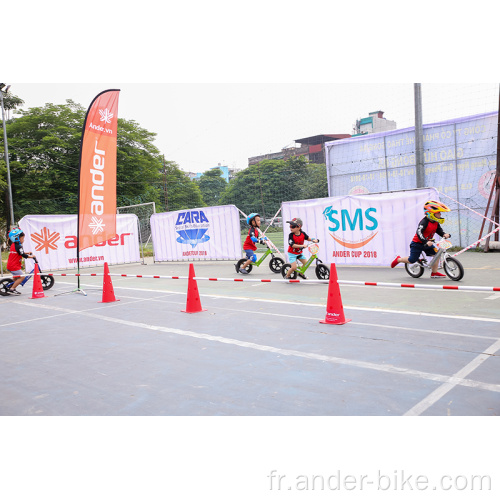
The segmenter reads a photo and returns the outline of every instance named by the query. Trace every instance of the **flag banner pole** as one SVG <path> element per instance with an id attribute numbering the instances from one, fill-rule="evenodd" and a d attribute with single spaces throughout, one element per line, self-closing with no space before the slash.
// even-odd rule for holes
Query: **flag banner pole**
<path id="1" fill-rule="evenodd" d="M 76 251 L 78 275 L 80 269 L 80 252 L 97 244 L 105 242 L 116 236 L 116 173 L 117 139 L 119 89 L 109 89 L 100 93 L 94 98 L 87 111 L 82 130 L 79 167 L 78 192 L 77 240 Z M 78 276 L 77 289 L 67 293 L 78 292 L 86 295 L 85 291 L 80 288 L 80 277 Z"/>

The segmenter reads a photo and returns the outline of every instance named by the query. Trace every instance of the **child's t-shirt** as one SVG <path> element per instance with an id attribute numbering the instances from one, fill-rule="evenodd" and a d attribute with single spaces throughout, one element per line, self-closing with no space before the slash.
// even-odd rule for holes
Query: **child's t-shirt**
<path id="1" fill-rule="evenodd" d="M 244 250 L 251 250 L 255 251 L 257 249 L 256 244 L 251 240 L 252 236 L 258 239 L 259 235 L 258 236 L 258 231 L 256 227 L 252 226 L 249 230 L 247 237 L 244 242 L 243 247 Z"/>
<path id="2" fill-rule="evenodd" d="M 7 269 L 10 271 L 17 271 L 22 269 L 22 257 L 29 257 L 24 251 L 21 242 L 15 242 L 11 244 L 9 256 L 7 263 Z"/>
<path id="3" fill-rule="evenodd" d="M 292 244 L 296 244 L 303 245 L 305 241 L 309 239 L 309 237 L 306 233 L 301 230 L 297 236 L 296 234 L 292 232 L 289 234 L 288 241 L 289 245 L 288 249 L 288 253 L 293 253 L 291 254 L 299 255 L 303 252 L 303 248 L 293 248 Z"/>

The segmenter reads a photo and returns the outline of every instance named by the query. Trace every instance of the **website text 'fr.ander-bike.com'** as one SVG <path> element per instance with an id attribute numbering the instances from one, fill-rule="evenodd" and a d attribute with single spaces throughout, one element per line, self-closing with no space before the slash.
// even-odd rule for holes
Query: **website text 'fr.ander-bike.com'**
<path id="1" fill-rule="evenodd" d="M 359 474 L 344 474 L 339 470 L 330 475 L 306 475 L 288 476 L 273 469 L 267 477 L 269 490 L 274 491 L 382 491 L 491 491 L 492 487 L 491 477 L 487 475 L 444 475 L 434 478 L 424 474 L 416 474 L 401 470 L 397 470 L 387 473 L 379 470 L 371 475 Z"/>

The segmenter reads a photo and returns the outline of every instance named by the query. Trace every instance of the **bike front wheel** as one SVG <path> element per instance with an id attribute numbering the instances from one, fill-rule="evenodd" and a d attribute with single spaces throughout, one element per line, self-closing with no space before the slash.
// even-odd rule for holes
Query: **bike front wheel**
<path id="1" fill-rule="evenodd" d="M 269 264 L 270 270 L 274 273 L 280 273 L 281 269 L 284 264 L 284 260 L 278 257 L 274 257 L 270 260 Z"/>
<path id="2" fill-rule="evenodd" d="M 315 272 L 318 279 L 323 280 L 328 280 L 330 275 L 330 271 L 328 267 L 326 265 L 322 264 L 318 264 L 315 269 Z"/>
<path id="3" fill-rule="evenodd" d="M 10 278 L 5 278 L 1 280 L 0 281 L 0 295 L 7 296 L 8 294 L 8 290 L 13 282 L 14 281 Z"/>
<path id="4" fill-rule="evenodd" d="M 413 278 L 419 278 L 423 275 L 424 271 L 424 268 L 418 261 L 414 263 L 413 264 L 405 263 L 405 268 L 407 273 Z"/>
<path id="5" fill-rule="evenodd" d="M 464 274 L 464 269 L 461 263 L 456 259 L 452 257 L 446 257 L 443 264 L 444 270 L 446 274 L 451 280 L 455 281 L 459 281 L 463 278 Z"/>
<path id="6" fill-rule="evenodd" d="M 55 282 L 54 278 L 51 276 L 46 276 L 42 275 L 41 278 L 42 287 L 44 291 L 49 289 L 52 288 Z"/>

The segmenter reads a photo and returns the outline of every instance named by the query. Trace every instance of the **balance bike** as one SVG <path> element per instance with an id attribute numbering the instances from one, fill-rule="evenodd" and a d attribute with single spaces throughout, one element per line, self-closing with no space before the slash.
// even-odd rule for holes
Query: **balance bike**
<path id="1" fill-rule="evenodd" d="M 8 291 L 14 281 L 12 278 L 5 278 L 0 281 L 0 295 L 6 296 L 9 295 Z M 55 281 L 54 277 L 40 274 L 41 281 L 43 290 L 49 290 L 53 286 Z M 20 284 L 20 286 L 24 286 L 32 277 L 34 274 L 34 268 L 24 279 Z M 35 263 L 38 263 L 37 259 L 34 258 Z M 42 272 L 39 266 L 39 272 Z"/>
<path id="2" fill-rule="evenodd" d="M 288 278 L 286 276 L 288 271 L 291 267 L 291 264 L 287 263 L 282 266 L 281 271 L 283 278 L 288 279 L 296 279 L 298 275 L 305 279 L 307 279 L 305 276 L 305 272 L 314 261 L 316 261 L 316 267 L 315 269 L 316 277 L 321 280 L 328 280 L 330 275 L 330 271 L 328 267 L 318 258 L 317 254 L 319 251 L 319 247 L 316 242 L 307 246 L 307 247 L 311 254 L 309 258 L 306 263 L 296 269 L 296 271 L 292 272 Z"/>
<path id="3" fill-rule="evenodd" d="M 270 270 L 274 273 L 279 273 L 284 265 L 284 260 L 279 257 L 274 256 L 273 249 L 270 247 L 269 240 L 260 241 L 260 243 L 268 247 L 265 253 L 255 262 L 247 265 L 246 269 L 249 274 L 252 270 L 254 266 L 259 267 L 270 254 L 272 259 L 269 262 L 269 266 Z M 241 258 L 235 265 L 235 269 L 238 274 L 239 270 L 242 264 L 248 260 L 247 258 Z"/>
<path id="4" fill-rule="evenodd" d="M 454 281 L 460 281 L 464 276 L 464 269 L 461 263 L 455 258 L 447 254 L 447 251 L 452 245 L 449 240 L 442 240 L 437 243 L 436 255 L 431 258 L 429 263 L 426 258 L 428 256 L 422 252 L 421 258 L 412 264 L 405 263 L 405 269 L 410 276 L 414 278 L 418 278 L 422 276 L 426 268 L 431 269 L 436 260 L 440 260 L 440 268 L 443 268 L 447 276 Z"/>

